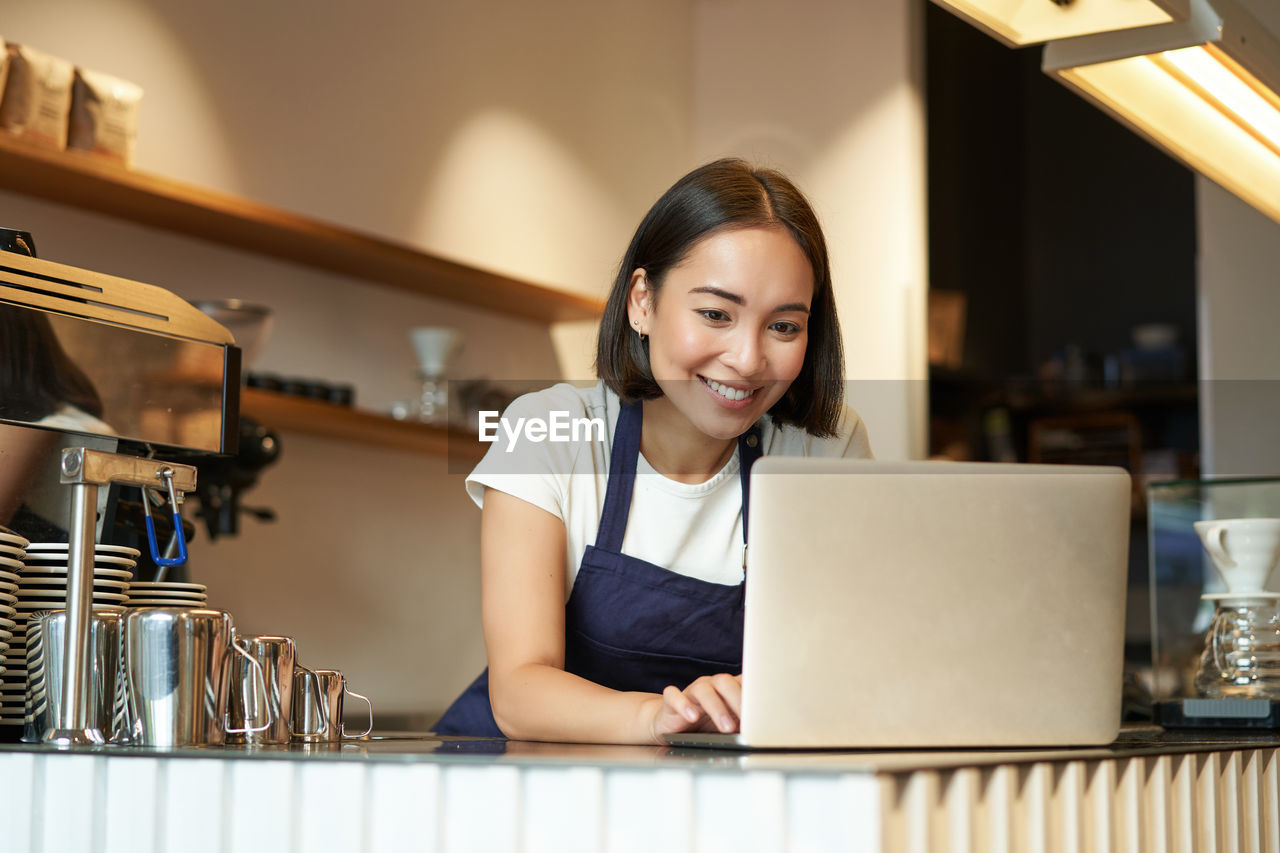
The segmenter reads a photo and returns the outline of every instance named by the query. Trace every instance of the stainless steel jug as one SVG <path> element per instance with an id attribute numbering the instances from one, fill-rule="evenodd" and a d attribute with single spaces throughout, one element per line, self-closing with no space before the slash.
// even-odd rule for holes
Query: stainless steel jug
<path id="1" fill-rule="evenodd" d="M 266 722 L 258 726 L 232 727 L 226 716 L 229 652 L 244 656 L 257 673 L 259 696 L 267 693 L 261 665 L 236 642 L 231 614 L 220 610 L 179 607 L 150 607 L 126 610 L 122 623 L 123 703 L 114 738 L 118 742 L 157 747 L 207 746 L 223 744 L 226 734 L 267 731 L 271 723 L 269 709 L 263 709 Z"/>
<path id="2" fill-rule="evenodd" d="M 40 743 L 46 729 L 56 728 L 62 704 L 62 677 L 67 615 L 65 610 L 33 612 L 28 621 L 26 713 L 27 721 L 23 736 L 25 742 Z M 90 672 L 87 726 L 105 733 L 110 732 L 119 666 L 121 611 L 93 610 L 89 618 L 89 651 L 87 662 Z"/>
<path id="3" fill-rule="evenodd" d="M 228 735 L 227 742 L 254 745 L 283 745 L 289 742 L 296 654 L 295 644 L 291 637 L 237 634 L 238 639 L 250 657 L 258 662 L 265 678 L 266 694 L 257 691 L 256 672 L 244 656 L 236 655 L 230 658 L 228 717 L 235 733 Z M 265 730 L 256 731 L 247 726 L 250 720 L 260 718 L 269 713 L 271 723 Z"/>
<path id="4" fill-rule="evenodd" d="M 341 672 L 336 670 L 313 670 L 299 664 L 295 671 L 293 715 L 292 731 L 295 740 L 311 743 L 335 743 L 347 738 L 362 738 L 368 736 L 373 728 L 373 714 L 371 701 L 367 697 L 350 690 Z M 348 735 L 343 724 L 343 698 L 348 694 L 362 700 L 368 705 L 369 717 L 369 727 L 358 735 Z"/>

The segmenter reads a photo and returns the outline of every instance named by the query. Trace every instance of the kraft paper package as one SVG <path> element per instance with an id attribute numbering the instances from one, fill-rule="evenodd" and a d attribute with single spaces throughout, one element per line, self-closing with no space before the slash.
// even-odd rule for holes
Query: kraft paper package
<path id="1" fill-rule="evenodd" d="M 5 47 L 6 43 L 2 36 L 0 36 L 0 100 L 2 100 L 7 78 L 9 64 L 8 53 Z"/>
<path id="2" fill-rule="evenodd" d="M 89 151 L 95 155 L 127 167 L 132 166 L 137 133 L 139 107 L 143 92 L 137 85 L 105 73 L 78 67 L 74 69 L 67 148 Z"/>
<path id="3" fill-rule="evenodd" d="M 66 146 L 73 74 L 73 66 L 69 62 L 24 45 L 8 43 L 6 49 L 9 68 L 0 107 L 0 127 L 28 141 L 62 151 Z"/>

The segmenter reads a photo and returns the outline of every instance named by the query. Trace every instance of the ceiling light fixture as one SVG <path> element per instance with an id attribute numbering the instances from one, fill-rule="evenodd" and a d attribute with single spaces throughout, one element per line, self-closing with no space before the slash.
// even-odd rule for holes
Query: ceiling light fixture
<path id="1" fill-rule="evenodd" d="M 1188 0 L 933 0 L 936 4 L 945 8 L 1007 45 L 1014 47 L 1108 31 L 1155 25 L 1188 18 Z"/>
<path id="2" fill-rule="evenodd" d="M 1280 223 L 1280 41 L 1236 0 L 1191 0 L 1189 19 L 1162 25 L 1055 41 L 1045 46 L 1043 70 L 1107 111 L 1163 149 Z"/>

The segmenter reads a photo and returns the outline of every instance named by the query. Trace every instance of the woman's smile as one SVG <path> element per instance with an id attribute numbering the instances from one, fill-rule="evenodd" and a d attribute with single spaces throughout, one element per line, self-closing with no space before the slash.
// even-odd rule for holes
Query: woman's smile
<path id="1" fill-rule="evenodd" d="M 745 388 L 699 376 L 700 380 L 722 405 L 732 408 L 742 408 L 748 406 L 758 387 Z"/>

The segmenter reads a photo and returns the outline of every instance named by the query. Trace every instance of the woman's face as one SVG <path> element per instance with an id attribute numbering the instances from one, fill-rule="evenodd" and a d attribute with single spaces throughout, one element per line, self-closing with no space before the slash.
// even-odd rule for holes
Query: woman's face
<path id="1" fill-rule="evenodd" d="M 656 301 L 642 269 L 633 272 L 628 309 L 633 328 L 649 336 L 650 367 L 664 400 L 701 433 L 717 439 L 732 439 L 742 434 L 781 398 L 802 368 L 807 347 L 809 314 L 814 288 L 814 273 L 804 252 L 787 230 L 773 226 L 720 231 L 695 244 L 683 261 L 669 271 Z"/>

